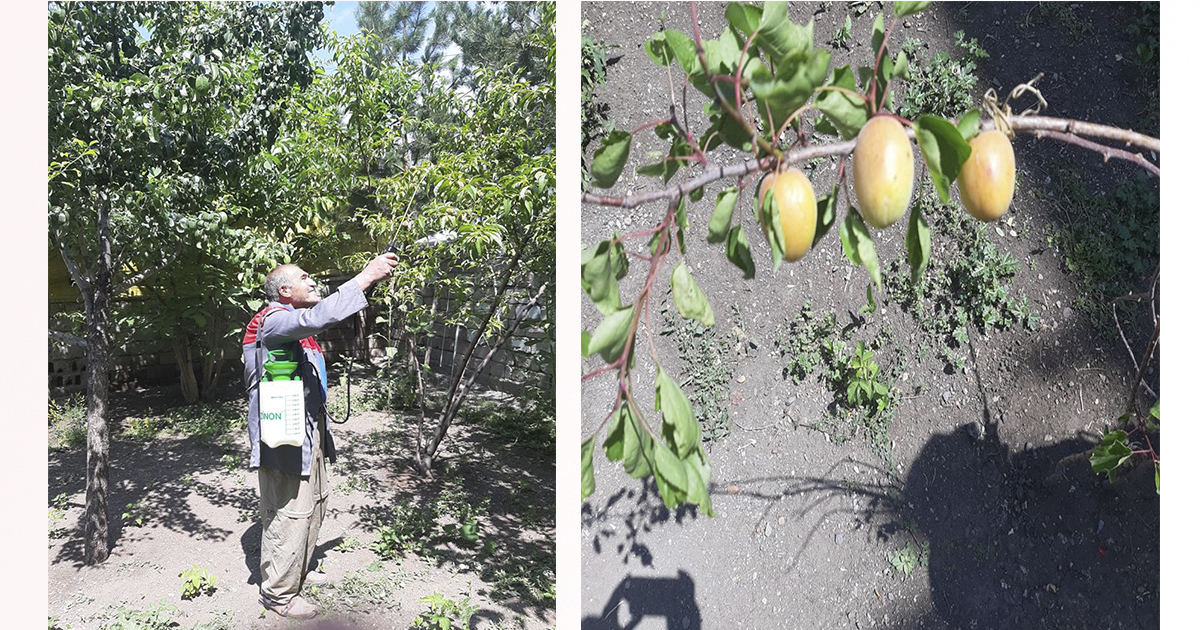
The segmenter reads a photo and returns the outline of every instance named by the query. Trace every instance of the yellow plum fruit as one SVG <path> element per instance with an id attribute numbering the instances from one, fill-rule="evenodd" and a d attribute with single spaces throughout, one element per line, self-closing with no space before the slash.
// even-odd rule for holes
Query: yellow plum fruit
<path id="1" fill-rule="evenodd" d="M 783 234 L 784 259 L 789 262 L 797 261 L 805 255 L 811 246 L 814 237 L 816 225 L 816 201 L 810 181 L 802 171 L 788 167 L 778 173 L 770 173 L 762 180 L 759 190 L 759 207 L 762 208 L 768 191 L 773 189 Z M 769 227 L 760 210 L 760 220 L 765 234 L 769 232 Z"/>
<path id="2" fill-rule="evenodd" d="M 904 213 L 911 201 L 915 167 L 911 143 L 902 126 L 896 119 L 888 116 L 877 116 L 870 119 L 859 132 L 853 155 L 853 177 L 855 193 L 861 215 L 868 224 L 878 229 L 886 228 L 896 222 Z"/>
<path id="3" fill-rule="evenodd" d="M 978 135 L 970 141 L 971 153 L 957 179 L 961 199 L 968 212 L 979 221 L 993 221 L 1005 214 L 1013 199 L 1015 182 L 1015 160 L 1013 148 L 1008 138 L 1001 131 L 991 130 Z"/>

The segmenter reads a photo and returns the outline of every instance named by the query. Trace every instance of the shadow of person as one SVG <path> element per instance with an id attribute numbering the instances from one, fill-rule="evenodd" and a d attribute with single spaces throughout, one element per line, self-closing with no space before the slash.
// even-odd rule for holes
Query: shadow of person
<path id="1" fill-rule="evenodd" d="M 241 537 L 241 544 L 248 573 L 246 584 L 259 585 L 261 580 L 260 569 L 262 526 L 256 515 L 255 522 L 244 531 Z"/>
<path id="2" fill-rule="evenodd" d="M 935 435 L 923 448 L 906 477 L 901 515 L 927 539 L 930 594 L 935 616 L 957 628 L 1114 627 L 1157 626 L 1157 602 L 1158 566 L 1158 502 L 1145 466 L 1139 466 L 1110 484 L 1092 472 L 1085 455 L 1095 442 L 1077 437 L 1037 448 L 1029 445 L 1015 452 L 999 440 L 992 424 L 980 436 L 979 425 L 967 424 L 949 434 Z"/>
<path id="3" fill-rule="evenodd" d="M 639 577 L 627 576 L 618 584 L 603 608 L 603 616 L 582 619 L 581 630 L 633 630 L 645 619 L 657 617 L 664 619 L 668 630 L 699 630 L 701 626 L 701 617 L 695 598 L 695 583 L 688 573 L 680 570 L 676 577 Z"/>

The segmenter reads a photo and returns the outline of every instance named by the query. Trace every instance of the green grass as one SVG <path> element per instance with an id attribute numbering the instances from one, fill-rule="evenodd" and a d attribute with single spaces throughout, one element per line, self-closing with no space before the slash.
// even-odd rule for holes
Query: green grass
<path id="1" fill-rule="evenodd" d="M 986 333 L 1020 326 L 1033 331 L 1040 325 L 1040 316 L 1035 312 L 1028 298 L 1014 294 L 1011 286 L 1013 278 L 1024 267 L 1016 258 L 992 242 L 994 225 L 975 221 L 963 209 L 941 204 L 928 180 L 921 180 L 913 201 L 930 224 L 935 253 L 921 280 L 916 285 L 912 283 L 907 260 L 897 259 L 886 265 L 884 276 L 888 296 L 917 321 L 925 336 L 921 349 L 922 355 L 931 348 L 954 369 L 965 370 L 968 327 L 973 327 Z"/>
<path id="2" fill-rule="evenodd" d="M 907 118 L 914 118 L 922 114 L 931 114 L 944 117 L 956 117 L 974 106 L 972 94 L 979 80 L 975 72 L 979 61 L 990 56 L 974 38 L 966 40 L 961 30 L 955 33 L 956 43 L 963 51 L 961 58 L 955 59 L 945 52 L 937 51 L 927 60 L 922 59 L 920 39 L 907 38 L 901 48 L 908 58 L 910 65 L 910 79 L 902 82 L 903 96 L 899 108 L 899 114 Z"/>
<path id="3" fill-rule="evenodd" d="M 823 432 L 839 444 L 860 437 L 866 438 L 873 450 L 883 461 L 891 463 L 890 422 L 895 413 L 895 376 L 900 367 L 894 364 L 886 370 L 876 361 L 878 351 L 886 346 L 890 348 L 891 335 L 886 329 L 868 341 L 852 339 L 850 327 L 841 327 L 833 311 L 817 316 L 810 303 L 806 303 L 794 320 L 787 325 L 775 342 L 786 363 L 785 374 L 797 384 L 808 378 L 820 378 L 832 396 L 826 415 L 815 424 L 803 425 Z"/>
<path id="4" fill-rule="evenodd" d="M 1159 264 L 1159 198 L 1157 181 L 1139 171 L 1133 179 L 1122 182 L 1111 195 L 1101 195 L 1085 184 L 1079 171 L 1059 171 L 1057 178 L 1060 194 L 1046 201 L 1058 205 L 1061 221 L 1050 230 L 1049 243 L 1059 251 L 1065 267 L 1081 291 L 1074 306 L 1086 314 L 1097 328 L 1116 334 L 1111 324 L 1111 304 L 1117 296 L 1148 291 L 1152 275 Z M 1133 310 L 1142 307 L 1126 302 L 1118 306 L 1118 312 L 1125 320 L 1134 315 Z"/>
<path id="5" fill-rule="evenodd" d="M 62 399 L 50 399 L 48 403 L 49 443 L 50 449 L 56 451 L 69 451 L 79 449 L 86 445 L 87 434 L 86 429 L 86 409 L 82 394 L 74 394 Z"/>
<path id="6" fill-rule="evenodd" d="M 611 128 L 611 123 L 605 123 L 609 106 L 596 100 L 593 95 L 597 89 L 605 84 L 607 75 L 608 51 L 615 46 L 595 39 L 588 34 L 589 21 L 585 20 L 582 25 L 581 54 L 581 152 L 585 152 L 586 146 L 592 139 Z M 582 170 L 582 182 L 584 189 L 588 187 L 590 178 L 584 154 Z"/>
<path id="7" fill-rule="evenodd" d="M 199 403 L 194 405 L 174 407 L 156 415 L 127 417 L 122 422 L 121 438 L 136 441 L 149 441 L 160 436 L 185 437 L 204 443 L 229 443 L 246 428 L 247 418 L 243 401 L 228 401 L 215 403 Z"/>
<path id="8" fill-rule="evenodd" d="M 746 339 L 731 331 L 719 335 L 715 327 L 707 328 L 693 320 L 686 320 L 681 317 L 672 303 L 664 302 L 661 312 L 663 322 L 660 334 L 671 338 L 674 342 L 682 365 L 688 366 L 688 372 L 679 374 L 676 378 L 692 405 L 693 412 L 701 427 L 703 440 L 716 441 L 729 435 L 732 425 L 730 417 L 730 389 L 732 376 L 738 361 L 749 348 L 758 345 L 754 340 Z M 735 307 L 735 324 L 731 328 L 739 331 Z"/>

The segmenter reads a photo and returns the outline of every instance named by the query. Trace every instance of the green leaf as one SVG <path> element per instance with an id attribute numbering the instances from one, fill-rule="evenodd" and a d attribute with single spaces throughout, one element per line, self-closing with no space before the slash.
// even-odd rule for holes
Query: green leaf
<path id="1" fill-rule="evenodd" d="M 686 492 L 688 485 L 688 476 L 683 464 L 679 457 L 666 448 L 654 448 L 655 468 L 659 476 L 676 489 Z"/>
<path id="2" fill-rule="evenodd" d="M 685 262 L 681 261 L 672 272 L 670 283 L 675 304 L 680 313 L 684 318 L 698 321 L 706 327 L 710 327 L 715 323 L 713 310 L 698 285 L 688 271 Z"/>
<path id="3" fill-rule="evenodd" d="M 1160 479 L 1160 463 L 1157 461 L 1155 461 L 1155 478 L 1156 494 L 1161 494 Z"/>
<path id="4" fill-rule="evenodd" d="M 626 473 L 636 478 L 641 478 L 651 473 L 655 447 L 652 438 L 635 416 L 627 404 L 622 413 L 623 421 L 624 446 L 623 450 Z"/>
<path id="5" fill-rule="evenodd" d="M 741 225 L 732 227 L 726 238 L 726 252 L 728 260 L 744 272 L 744 279 L 752 279 L 755 275 L 755 266 L 751 256 L 747 240 Z"/>
<path id="6" fill-rule="evenodd" d="M 965 141 L 969 143 L 979 132 L 979 127 L 980 111 L 976 108 L 968 111 L 961 116 L 956 127 Z"/>
<path id="7" fill-rule="evenodd" d="M 619 178 L 628 157 L 632 136 L 628 131 L 614 130 L 603 139 L 600 146 L 594 153 L 592 169 L 592 174 L 595 185 L 601 188 L 611 188 Z"/>
<path id="8" fill-rule="evenodd" d="M 755 5 L 747 3 L 730 2 L 726 7 L 724 14 L 727 22 L 734 28 L 738 30 L 748 39 L 758 28 L 762 18 L 762 9 Z"/>
<path id="9" fill-rule="evenodd" d="M 672 29 L 666 29 L 662 33 L 670 50 L 685 73 L 690 76 L 698 74 L 703 75 L 703 69 L 700 64 L 697 56 L 695 43 L 692 37 L 680 31 Z"/>
<path id="10" fill-rule="evenodd" d="M 836 220 L 836 211 L 838 187 L 836 183 L 830 193 L 818 199 L 816 205 L 816 226 L 812 243 L 810 247 L 810 251 L 814 249 L 819 241 L 831 228 Z"/>
<path id="11" fill-rule="evenodd" d="M 675 209 L 674 216 L 676 227 L 676 236 L 681 254 L 686 254 L 686 250 L 684 236 L 684 232 L 689 226 L 686 208 L 686 199 L 681 197 L 678 201 Z"/>
<path id="12" fill-rule="evenodd" d="M 714 122 L 721 140 L 726 144 L 735 149 L 747 152 L 751 151 L 753 147 L 753 137 L 733 117 L 726 113 L 722 113 Z"/>
<path id="13" fill-rule="evenodd" d="M 621 406 L 613 417 L 608 420 L 608 432 L 603 446 L 608 460 L 614 462 L 623 460 L 624 456 L 625 415 L 629 413 L 627 402 L 623 402 Z"/>
<path id="14" fill-rule="evenodd" d="M 898 1 L 894 3 L 894 12 L 896 18 L 902 18 L 909 15 L 914 14 L 926 8 L 933 3 L 929 0 L 924 1 L 906 1 L 904 2 Z"/>
<path id="15" fill-rule="evenodd" d="M 811 50 L 813 46 L 813 24 L 812 20 L 803 28 L 791 22 L 787 15 L 787 2 L 765 2 L 761 19 L 758 42 L 773 63 L 777 65 L 789 54 L 799 50 Z"/>
<path id="16" fill-rule="evenodd" d="M 632 306 L 628 306 L 615 311 L 609 315 L 600 323 L 592 337 L 588 353 L 589 357 L 599 353 L 607 363 L 612 363 L 619 359 L 622 355 L 633 324 L 634 310 Z"/>
<path id="17" fill-rule="evenodd" d="M 655 383 L 656 393 L 656 410 L 662 412 L 664 420 L 663 432 L 668 444 L 673 444 L 680 457 L 687 457 L 700 443 L 701 432 L 699 424 L 695 417 L 690 403 L 685 394 L 664 370 L 659 368 Z"/>
<path id="18" fill-rule="evenodd" d="M 589 353 L 589 349 L 591 342 L 591 334 L 587 331 L 583 329 L 581 337 L 581 352 L 584 357 L 590 356 Z"/>
<path id="19" fill-rule="evenodd" d="M 595 484 L 593 464 L 593 455 L 595 438 L 591 437 L 582 444 L 582 461 L 581 484 L 581 500 L 585 500 L 595 492 Z"/>
<path id="20" fill-rule="evenodd" d="M 1089 460 L 1092 468 L 1096 474 L 1107 473 L 1110 481 L 1115 480 L 1115 470 L 1131 457 L 1132 451 L 1126 443 L 1127 433 L 1122 430 L 1115 430 L 1105 434 L 1100 444 L 1094 450 Z"/>
<path id="21" fill-rule="evenodd" d="M 901 51 L 897 57 L 893 71 L 892 78 L 907 80 L 911 78 L 908 59 L 905 52 Z"/>
<path id="22" fill-rule="evenodd" d="M 962 166 L 969 157 L 971 149 L 957 128 L 947 120 L 931 115 L 922 115 L 914 124 L 916 139 L 930 172 L 931 178 L 938 191 L 942 203 L 949 203 L 949 189 L 961 170 Z"/>
<path id="23" fill-rule="evenodd" d="M 821 85 L 827 76 L 831 54 L 825 50 L 798 49 L 789 53 L 776 67 L 774 73 L 767 66 L 758 65 L 748 79 L 762 119 L 771 121 L 774 125 L 773 134 L 777 134 L 789 117 L 809 100 L 816 86 Z"/>
<path id="24" fill-rule="evenodd" d="M 828 135 L 837 136 L 838 132 L 837 128 L 830 122 L 828 118 L 824 116 L 820 116 L 814 124 L 815 131 Z"/>
<path id="25" fill-rule="evenodd" d="M 910 218 L 905 243 L 911 270 L 912 284 L 917 285 L 921 279 L 931 257 L 931 233 L 928 224 L 924 218 L 919 204 L 913 204 L 910 210 Z"/>
<path id="26" fill-rule="evenodd" d="M 699 201 L 703 199 L 704 193 L 704 187 L 702 186 L 695 189 L 688 194 L 688 199 L 694 203 Z"/>
<path id="27" fill-rule="evenodd" d="M 102 95 L 97 97 L 93 98 L 90 105 L 93 112 L 99 112 L 103 106 L 105 99 Z"/>
<path id="28" fill-rule="evenodd" d="M 847 257 L 853 264 L 864 266 L 878 289 L 882 290 L 881 274 L 874 244 L 869 232 L 861 216 L 854 207 L 850 207 L 849 211 L 840 228 L 840 234 L 844 252 Z"/>
<path id="29" fill-rule="evenodd" d="M 880 48 L 884 41 L 885 35 L 884 18 L 882 13 L 877 15 L 872 27 L 872 51 L 873 53 L 872 60 L 879 55 Z M 869 72 L 873 72 L 874 68 L 873 65 Z"/>
<path id="30" fill-rule="evenodd" d="M 833 125 L 844 141 L 855 137 L 868 118 L 868 109 L 866 100 L 858 94 L 850 94 L 836 90 L 826 90 L 820 92 L 814 101 L 816 106 Z M 844 88 L 851 91 L 857 91 L 853 72 L 850 66 L 844 66 L 834 70 L 832 81 L 827 85 Z"/>
<path id="31" fill-rule="evenodd" d="M 1160 414 L 1160 401 L 1156 401 L 1152 407 L 1149 412 L 1152 417 L 1156 420 L 1161 421 Z"/>
<path id="32" fill-rule="evenodd" d="M 708 486 L 711 476 L 711 469 L 706 460 L 702 447 L 698 447 L 684 461 L 688 475 L 687 501 L 698 506 L 700 512 L 706 516 L 714 516 L 711 503 L 711 498 L 708 491 Z"/>
<path id="33" fill-rule="evenodd" d="M 734 186 L 721 191 L 717 196 L 714 212 L 709 223 L 707 241 L 711 243 L 717 243 L 723 241 L 727 236 L 738 196 L 738 189 Z"/>
<path id="34" fill-rule="evenodd" d="M 660 31 L 651 36 L 644 45 L 644 49 L 649 58 L 654 62 L 660 66 L 669 67 L 674 56 L 666 40 L 665 32 Z"/>
<path id="35" fill-rule="evenodd" d="M 773 272 L 777 272 L 783 261 L 783 253 L 785 249 L 785 241 L 778 209 L 773 190 L 768 190 L 763 198 L 762 207 L 756 209 L 756 215 L 760 217 L 760 224 L 766 227 L 766 232 L 771 249 L 773 265 Z M 755 195 L 756 204 L 759 197 Z M 758 185 L 761 187 L 761 180 Z"/>
<path id="36" fill-rule="evenodd" d="M 622 244 L 613 240 L 600 242 L 596 247 L 584 251 L 582 255 L 582 285 L 601 313 L 608 316 L 621 307 L 619 280 L 626 275 L 629 263 Z"/>

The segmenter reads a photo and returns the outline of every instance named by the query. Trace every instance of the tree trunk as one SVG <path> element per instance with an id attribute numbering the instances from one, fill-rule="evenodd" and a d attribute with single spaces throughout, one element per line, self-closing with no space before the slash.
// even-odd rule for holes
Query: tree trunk
<path id="1" fill-rule="evenodd" d="M 179 334 L 175 334 L 171 341 L 174 354 L 180 373 L 180 384 L 184 401 L 188 404 L 195 404 L 199 399 L 199 386 L 195 375 L 190 346 L 186 342 L 186 336 Z"/>
<path id="2" fill-rule="evenodd" d="M 225 341 L 219 333 L 216 315 L 208 320 L 206 327 L 206 343 L 205 352 L 201 359 L 202 365 L 202 370 L 200 386 L 200 396 L 202 400 L 209 401 L 214 400 L 217 385 L 220 380 L 225 359 L 225 349 L 223 345 Z M 214 304 L 214 313 L 217 312 Z"/>
<path id="3" fill-rule="evenodd" d="M 85 300 L 85 315 L 87 323 L 88 347 L 86 355 L 87 409 L 86 507 L 84 535 L 84 559 L 88 565 L 102 563 L 109 557 L 107 501 L 108 497 L 109 465 L 108 397 L 109 339 L 108 323 L 112 277 L 111 238 L 109 231 L 109 209 L 106 202 L 101 204 L 98 220 L 98 231 L 100 254 L 95 274 L 90 283 L 90 298 Z"/>
<path id="4" fill-rule="evenodd" d="M 407 347 L 410 366 L 415 374 L 416 378 L 418 414 L 416 432 L 415 454 L 419 471 L 425 478 L 432 478 L 432 464 L 434 448 L 430 453 L 425 442 L 424 431 L 426 402 L 421 371 L 421 366 L 417 361 L 415 349 L 415 336 L 410 333 L 407 337 Z"/>

